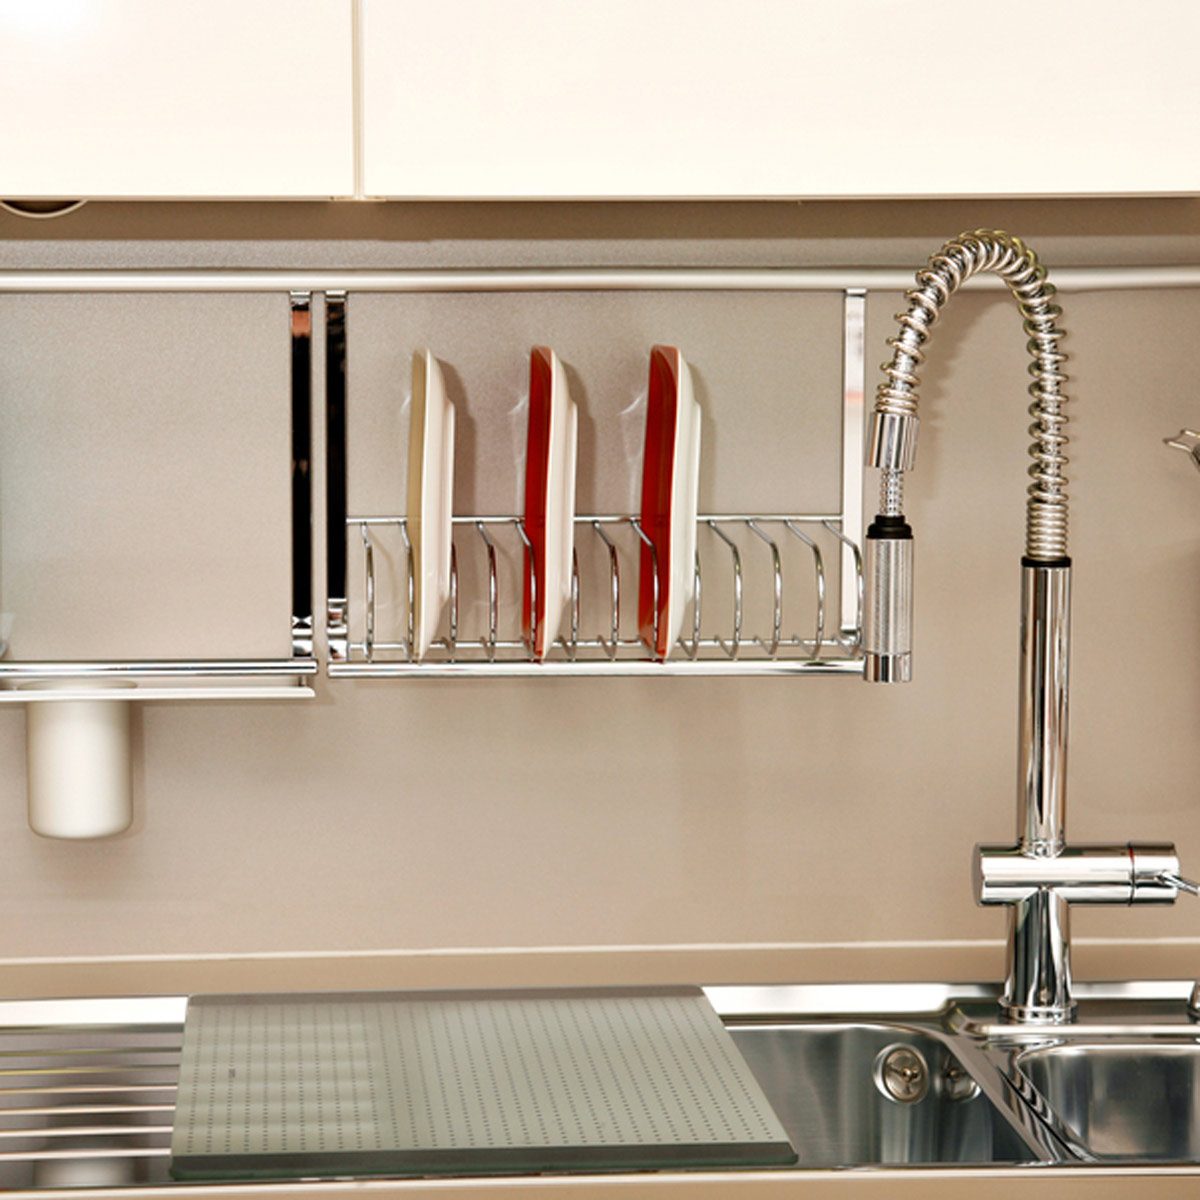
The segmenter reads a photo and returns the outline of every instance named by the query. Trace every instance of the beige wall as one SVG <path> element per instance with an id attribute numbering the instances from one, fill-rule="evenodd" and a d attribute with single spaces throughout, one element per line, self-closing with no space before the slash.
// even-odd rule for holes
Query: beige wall
<path id="1" fill-rule="evenodd" d="M 917 681 L 907 689 L 870 689 L 851 680 L 323 682 L 309 705 L 145 705 L 136 723 L 137 822 L 126 836 L 93 845 L 39 841 L 24 824 L 23 712 L 0 709 L 0 957 L 671 944 L 936 942 L 944 957 L 893 947 L 879 973 L 973 975 L 998 956 L 951 943 L 1001 937 L 1004 917 L 971 904 L 968 860 L 973 843 L 1013 831 L 1017 597 L 1026 437 L 1022 336 L 1015 310 L 1001 295 L 960 296 L 940 324 L 929 356 L 920 465 L 908 488 L 918 547 Z M 286 652 L 286 304 L 278 298 L 0 298 L 0 608 L 14 613 L 18 656 Z M 400 504 L 403 377 L 409 353 L 426 340 L 454 370 L 468 433 L 460 460 L 459 508 L 512 506 L 512 411 L 529 342 L 553 340 L 586 392 L 583 497 L 605 509 L 631 494 L 631 457 L 619 414 L 636 394 L 647 344 L 677 337 L 696 363 L 707 413 L 704 504 L 720 509 L 822 506 L 836 498 L 838 305 L 825 297 L 362 298 L 351 306 L 352 505 L 366 511 Z M 1069 835 L 1075 839 L 1174 839 L 1192 872 L 1200 871 L 1200 809 L 1195 794 L 1200 685 L 1200 475 L 1160 439 L 1198 420 L 1194 365 L 1200 291 L 1068 296 L 1076 614 Z M 0 218 L 0 265 L 306 265 L 652 263 L 913 265 L 960 228 L 997 224 L 1023 234 L 1054 264 L 1200 262 L 1200 202 L 1181 200 L 1057 203 L 597 206 L 95 206 L 55 223 Z M 1078 912 L 1080 938 L 1165 939 L 1155 957 L 1126 960 L 1121 946 L 1089 961 L 1109 972 L 1130 961 L 1158 974 L 1200 971 L 1200 907 L 1182 902 L 1175 910 Z M 871 387 L 898 297 L 871 297 L 868 336 Z M 851 974 L 837 960 L 797 949 L 787 955 L 798 976 Z"/>

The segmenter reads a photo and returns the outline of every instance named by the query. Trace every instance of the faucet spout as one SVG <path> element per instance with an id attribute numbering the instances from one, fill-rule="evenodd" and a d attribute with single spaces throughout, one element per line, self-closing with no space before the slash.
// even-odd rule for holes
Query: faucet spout
<path id="1" fill-rule="evenodd" d="M 971 275 L 989 270 L 1003 277 L 1023 316 L 1029 354 L 1031 438 L 1022 583 L 1017 824 L 1016 846 L 977 849 L 977 899 L 984 904 L 1006 904 L 1010 911 L 1006 982 L 1000 1005 L 1008 1020 L 1056 1024 L 1072 1017 L 1069 923 L 1070 903 L 1172 903 L 1182 886 L 1173 847 L 1067 847 L 1065 836 L 1071 577 L 1068 538 L 1064 372 L 1055 291 L 1035 253 L 1019 239 L 1004 232 L 981 230 L 948 241 L 916 275 L 916 287 L 909 292 L 876 395 L 867 463 L 881 470 L 880 506 L 865 540 L 864 677 L 873 682 L 905 682 L 911 677 L 912 643 L 913 534 L 903 512 L 903 478 L 915 464 L 919 369 L 932 327 L 948 299 Z"/>
<path id="2" fill-rule="evenodd" d="M 876 393 L 867 463 L 881 470 L 879 513 L 868 531 L 865 550 L 866 590 L 864 641 L 865 677 L 871 682 L 906 682 L 911 678 L 912 532 L 903 515 L 903 475 L 914 466 L 918 433 L 919 369 L 932 328 L 948 300 L 971 275 L 991 271 L 1004 279 L 1022 314 L 1030 357 L 1031 466 L 1026 509 L 1026 557 L 1039 562 L 1053 562 L 1067 557 L 1068 509 L 1065 448 L 1067 444 L 1062 339 L 1054 288 L 1034 251 L 1018 238 L 1001 231 L 978 230 L 948 241 L 916 275 L 916 286 L 906 294 L 907 309 L 897 315 L 899 330 L 887 343 L 893 352 Z"/>

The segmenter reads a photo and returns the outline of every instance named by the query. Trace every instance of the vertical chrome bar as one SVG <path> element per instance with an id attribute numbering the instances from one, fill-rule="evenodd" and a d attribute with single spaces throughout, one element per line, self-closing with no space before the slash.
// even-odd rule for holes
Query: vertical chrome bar
<path id="1" fill-rule="evenodd" d="M 476 529 L 486 548 L 488 567 L 489 590 L 488 609 L 488 635 L 482 642 L 489 661 L 494 661 L 498 632 L 498 582 L 497 559 L 495 546 L 482 521 L 475 521 Z"/>
<path id="2" fill-rule="evenodd" d="M 599 521 L 593 520 L 591 524 L 595 532 L 607 548 L 609 558 L 610 574 L 610 642 L 606 643 L 601 635 L 600 641 L 607 653 L 610 660 L 616 660 L 620 633 L 620 576 L 618 555 L 616 546 L 606 533 Z"/>
<path id="3" fill-rule="evenodd" d="M 813 661 L 819 659 L 824 645 L 824 639 L 826 604 L 826 581 L 822 554 L 815 540 L 799 528 L 793 520 L 786 520 L 785 525 L 796 537 L 808 545 L 813 555 L 817 604 L 816 609 L 816 620 L 813 653 Z"/>
<path id="4" fill-rule="evenodd" d="M 313 653 L 312 516 L 313 505 L 311 469 L 312 422 L 311 292 L 290 292 L 290 366 L 292 595 L 291 639 L 293 657 L 311 658 Z"/>
<path id="5" fill-rule="evenodd" d="M 459 583 L 456 546 L 452 540 L 451 545 L 450 570 L 450 585 L 448 629 L 446 644 L 450 660 L 454 660 L 457 648 L 459 615 Z"/>
<path id="6" fill-rule="evenodd" d="M 782 560 L 778 545 L 774 540 L 764 533 L 756 521 L 750 520 L 746 524 L 759 538 L 765 542 L 771 551 L 773 568 L 773 612 L 772 637 L 769 643 L 764 639 L 759 638 L 755 639 L 771 658 L 776 657 L 782 637 L 783 596 Z M 819 642 L 815 653 L 819 653 Z"/>
<path id="7" fill-rule="evenodd" d="M 348 655 L 348 591 L 347 566 L 349 531 L 346 521 L 348 504 L 347 481 L 346 357 L 346 292 L 330 290 L 325 297 L 325 383 L 326 435 L 325 458 L 326 525 L 326 633 L 329 656 L 332 661 L 344 661 Z"/>
<path id="8" fill-rule="evenodd" d="M 649 649 L 653 656 L 657 653 L 659 629 L 659 603 L 660 599 L 658 559 L 657 549 L 653 541 L 644 530 L 638 518 L 629 518 L 629 523 L 636 533 L 642 544 L 647 547 L 651 559 L 653 612 L 652 631 L 652 640 Z M 673 647 L 667 646 L 668 655 Z"/>
<path id="9" fill-rule="evenodd" d="M 1066 773 L 1067 765 L 1070 607 L 1070 561 L 1051 565 L 1024 560 L 1022 578 L 1019 749 L 1018 837 L 1024 853 L 1042 856 L 1056 856 L 1064 842 Z"/>
<path id="10" fill-rule="evenodd" d="M 857 606 L 854 633 L 848 636 L 843 629 L 842 644 L 849 649 L 856 649 L 862 644 L 864 595 L 864 568 L 862 554 L 857 544 L 846 536 L 832 521 L 822 521 L 823 526 L 839 540 L 851 556 L 857 595 Z"/>
<path id="11" fill-rule="evenodd" d="M 524 547 L 524 559 L 526 566 L 526 580 L 529 586 L 530 604 L 530 624 L 527 648 L 530 659 L 537 659 L 538 611 L 538 579 L 533 544 L 526 531 L 523 520 L 519 519 L 513 520 Z"/>
<path id="12" fill-rule="evenodd" d="M 369 525 L 362 523 L 360 527 L 364 550 L 365 592 L 365 616 L 364 649 L 367 662 L 372 660 L 375 637 L 376 615 L 376 595 L 373 540 Z"/>
<path id="13" fill-rule="evenodd" d="M 579 638 L 581 601 L 580 592 L 580 579 L 578 550 L 576 546 L 572 552 L 572 565 L 570 591 L 570 639 L 565 644 L 569 660 L 575 661 Z"/>
<path id="14" fill-rule="evenodd" d="M 402 540 L 405 557 L 407 587 L 406 591 L 407 601 L 406 630 L 406 657 L 410 662 L 415 658 L 415 568 L 413 547 L 407 528 L 407 520 L 401 520 L 398 525 Z"/>
<path id="15" fill-rule="evenodd" d="M 740 551 L 737 543 L 725 533 L 713 519 L 707 521 L 708 527 L 726 544 L 731 553 L 734 583 L 734 606 L 732 639 L 728 645 L 718 634 L 717 642 L 731 659 L 737 659 L 741 642 L 743 607 L 743 577 Z"/>
<path id="16" fill-rule="evenodd" d="M 688 651 L 688 658 L 693 661 L 698 660 L 701 643 L 702 611 L 702 568 L 700 552 L 697 545 L 694 564 L 694 582 L 692 636 L 692 641 Z"/>
<path id="17" fill-rule="evenodd" d="M 862 542 L 864 528 L 863 497 L 865 427 L 864 401 L 865 383 L 865 343 L 866 289 L 850 288 L 843 295 L 843 398 L 841 496 L 841 530 L 855 545 Z M 843 637 L 858 638 L 861 625 L 860 567 L 850 546 L 842 545 L 840 599 L 841 629 Z"/>

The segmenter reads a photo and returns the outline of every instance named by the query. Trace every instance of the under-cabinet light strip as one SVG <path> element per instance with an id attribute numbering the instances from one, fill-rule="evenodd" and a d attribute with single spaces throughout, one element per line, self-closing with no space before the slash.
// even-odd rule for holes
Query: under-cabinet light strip
<path id="1" fill-rule="evenodd" d="M 761 268 L 628 268 L 465 270 L 373 270 L 142 269 L 22 270 L 0 271 L 0 293 L 254 292 L 351 291 L 381 293 L 599 291 L 905 291 L 914 284 L 911 270 L 886 268 Z M 1054 270 L 1052 280 L 1059 291 L 1101 291 L 1200 287 L 1200 264 L 1192 265 L 1127 267 L 1064 267 Z M 1007 285 L 996 275 L 974 275 L 963 286 L 970 290 L 1001 290 Z"/>

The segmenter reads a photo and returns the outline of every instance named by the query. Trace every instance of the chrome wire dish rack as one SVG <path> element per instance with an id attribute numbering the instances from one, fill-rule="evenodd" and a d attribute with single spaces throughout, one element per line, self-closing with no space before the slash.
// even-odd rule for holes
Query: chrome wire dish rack
<path id="1" fill-rule="evenodd" d="M 857 540 L 862 533 L 866 289 L 853 286 L 842 291 L 841 481 L 838 510 L 816 513 L 710 514 L 699 517 L 693 599 L 684 613 L 682 632 L 665 661 L 654 659 L 637 627 L 639 564 L 644 546 L 653 564 L 657 550 L 636 516 L 607 514 L 577 517 L 570 603 L 561 634 L 543 661 L 535 659 L 521 621 L 523 596 L 539 588 L 525 551 L 530 543 L 521 518 L 515 515 L 455 516 L 450 596 L 439 639 L 423 657 L 414 654 L 412 549 L 404 516 L 349 513 L 346 388 L 347 294 L 330 289 L 325 296 L 325 378 L 326 642 L 330 677 L 453 677 L 808 674 L 861 676 L 862 562 Z M 600 274 L 585 281 L 589 288 L 751 290 L 801 287 L 765 269 L 707 276 L 653 269 L 628 278 Z M 582 286 L 579 278 L 547 276 L 530 279 L 500 272 L 487 282 L 490 290 L 573 290 Z M 440 290 L 445 280 L 411 280 L 412 290 Z"/>
<path id="2" fill-rule="evenodd" d="M 442 636 L 419 662 L 414 654 L 413 555 L 405 518 L 394 516 L 346 518 L 357 561 L 348 614 L 347 658 L 329 665 L 332 676 L 601 674 L 860 673 L 862 563 L 858 546 L 841 531 L 837 514 L 701 515 L 694 573 L 694 598 L 685 609 L 683 630 L 666 661 L 654 661 L 636 627 L 638 564 L 644 546 L 651 563 L 652 611 L 658 613 L 656 548 L 636 517 L 610 515 L 577 517 L 570 603 L 561 634 L 543 661 L 533 659 L 530 633 L 521 627 L 522 595 L 536 596 L 538 587 L 523 521 L 515 516 L 455 517 L 449 601 Z M 852 622 L 841 623 L 832 586 L 844 555 L 851 565 L 846 585 L 854 599 Z"/>

